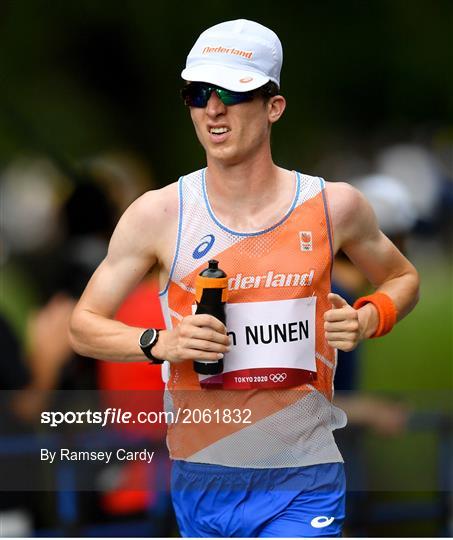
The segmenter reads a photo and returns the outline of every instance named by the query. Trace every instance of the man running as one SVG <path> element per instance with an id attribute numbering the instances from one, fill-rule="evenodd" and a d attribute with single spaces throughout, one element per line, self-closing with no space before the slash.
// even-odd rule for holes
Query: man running
<path id="1" fill-rule="evenodd" d="M 413 266 L 379 230 L 372 209 L 360 193 L 346 183 L 327 183 L 319 178 L 280 168 L 272 160 L 270 141 L 271 126 L 283 115 L 286 103 L 279 91 L 282 48 L 276 33 L 253 21 L 239 20 L 218 24 L 202 33 L 189 54 L 182 76 L 186 83 L 182 92 L 198 137 L 206 153 L 207 166 L 162 189 L 144 194 L 126 210 L 112 237 L 108 254 L 93 276 L 75 310 L 70 330 L 74 347 L 81 355 L 121 362 L 137 361 L 166 362 L 168 405 L 173 410 L 186 411 L 189 421 L 170 424 L 167 439 L 173 464 L 172 496 L 182 536 L 304 537 L 341 536 L 345 491 L 343 464 L 331 431 L 346 424 L 345 413 L 332 406 L 332 383 L 336 362 L 336 349 L 352 350 L 360 340 L 384 335 L 416 305 L 418 293 L 418 275 Z M 158 271 L 167 330 L 133 328 L 111 319 L 124 298 L 151 268 Z M 228 277 L 227 327 L 210 315 L 193 315 L 196 276 L 207 267 L 209 259 L 216 259 Z M 334 255 L 341 249 L 377 289 L 352 305 L 330 291 L 330 273 Z M 222 375 L 199 375 L 193 371 L 193 360 L 213 361 L 225 357 Z"/>

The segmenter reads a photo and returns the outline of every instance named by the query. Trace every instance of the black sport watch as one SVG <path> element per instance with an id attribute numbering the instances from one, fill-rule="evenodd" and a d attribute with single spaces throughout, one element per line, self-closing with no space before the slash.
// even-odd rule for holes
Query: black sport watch
<path id="1" fill-rule="evenodd" d="M 139 339 L 139 345 L 146 357 L 150 359 L 152 364 L 162 364 L 163 360 L 158 359 L 153 356 L 151 352 L 152 347 L 157 343 L 159 336 L 160 329 L 151 328 L 144 331 L 141 335 Z"/>

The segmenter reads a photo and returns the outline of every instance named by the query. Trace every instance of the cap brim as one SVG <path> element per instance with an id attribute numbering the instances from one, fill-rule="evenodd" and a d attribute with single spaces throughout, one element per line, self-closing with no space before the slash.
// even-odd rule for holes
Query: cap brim
<path id="1" fill-rule="evenodd" d="M 181 74 L 182 78 L 190 82 L 204 82 L 216 85 L 229 90 L 240 92 L 244 92 L 256 89 L 267 83 L 271 79 L 263 75 L 254 71 L 250 71 L 234 69 L 223 66 L 205 64 L 203 65 L 195 66 L 184 69 Z"/>

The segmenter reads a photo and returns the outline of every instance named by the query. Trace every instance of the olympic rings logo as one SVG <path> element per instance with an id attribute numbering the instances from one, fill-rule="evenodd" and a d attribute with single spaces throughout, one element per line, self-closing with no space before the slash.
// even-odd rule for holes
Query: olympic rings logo
<path id="1" fill-rule="evenodd" d="M 287 374 L 285 373 L 278 373 L 274 374 L 271 374 L 269 377 L 270 380 L 275 383 L 280 383 L 286 380 L 287 376 Z"/>

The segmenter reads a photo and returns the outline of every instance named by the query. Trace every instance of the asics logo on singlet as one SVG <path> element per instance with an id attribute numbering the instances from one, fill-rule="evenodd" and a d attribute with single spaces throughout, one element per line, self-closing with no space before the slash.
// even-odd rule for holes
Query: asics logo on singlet
<path id="1" fill-rule="evenodd" d="M 311 526 L 315 528 L 323 528 L 329 525 L 333 522 L 335 518 L 333 517 L 321 516 L 317 516 L 311 520 Z"/>
<path id="2" fill-rule="evenodd" d="M 276 273 L 273 271 L 268 271 L 267 274 L 261 275 L 249 275 L 245 276 L 241 273 L 236 274 L 236 276 L 229 278 L 228 283 L 229 290 L 268 288 L 286 287 L 311 286 L 313 281 L 315 270 L 313 269 L 305 273 Z"/>
<path id="3" fill-rule="evenodd" d="M 215 241 L 215 237 L 211 234 L 208 234 L 201 239 L 201 243 L 196 247 L 192 255 L 194 259 L 199 259 L 206 255 L 212 247 Z"/>
<path id="4" fill-rule="evenodd" d="M 273 374 L 269 375 L 269 378 L 272 382 L 277 383 L 283 382 L 287 377 L 287 374 L 285 373 L 275 373 L 277 374 Z"/>

